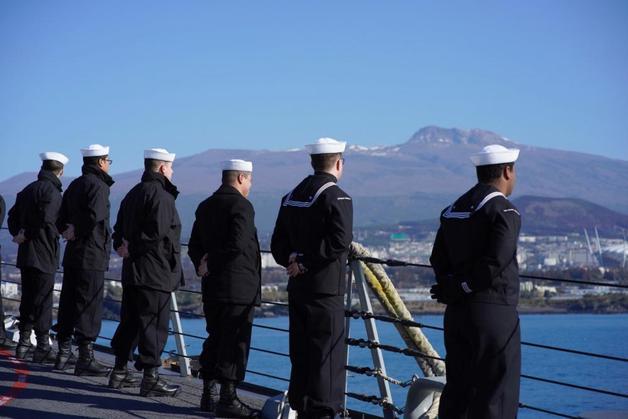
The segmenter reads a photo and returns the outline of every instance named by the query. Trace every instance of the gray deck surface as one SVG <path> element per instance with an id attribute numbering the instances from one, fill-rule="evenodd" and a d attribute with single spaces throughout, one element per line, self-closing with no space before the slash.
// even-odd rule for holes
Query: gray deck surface
<path id="1" fill-rule="evenodd" d="M 52 370 L 52 365 L 39 364 L 18 361 L 3 352 L 0 356 L 0 411 L 1 418 L 27 418 L 31 419 L 48 418 L 193 418 L 209 417 L 207 413 L 201 412 L 198 408 L 203 381 L 193 377 L 181 377 L 176 373 L 162 369 L 161 375 L 174 384 L 180 384 L 182 388 L 176 398 L 149 398 L 139 396 L 139 388 L 116 390 L 107 387 L 108 378 L 90 377 L 77 377 L 72 374 L 73 370 L 60 372 Z M 266 400 L 266 396 L 239 389 L 238 394 L 243 401 L 253 407 L 260 408 Z M 114 360 L 111 355 L 99 352 L 96 357 L 105 364 L 112 365 Z"/>

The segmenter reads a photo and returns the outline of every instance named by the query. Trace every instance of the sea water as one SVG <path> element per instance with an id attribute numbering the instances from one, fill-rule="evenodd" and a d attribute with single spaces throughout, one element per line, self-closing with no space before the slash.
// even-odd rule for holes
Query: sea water
<path id="1" fill-rule="evenodd" d="M 521 314 L 522 341 L 530 342 L 628 358 L 628 314 L 606 315 L 584 314 Z M 524 346 L 522 350 L 522 374 L 533 376 L 628 394 L 628 363 Z M 573 415 L 596 410 L 628 410 L 628 399 L 590 392 L 522 378 L 520 400 L 525 404 Z M 288 378 L 290 371 L 289 358 L 252 350 L 250 356 L 248 370 Z M 389 352 L 383 352 L 388 375 L 400 381 L 407 381 L 415 374 L 422 375 L 414 358 Z M 288 333 L 253 327 L 252 347 L 288 354 Z M 348 391 L 369 395 L 379 395 L 376 379 L 350 372 L 348 380 Z M 394 326 L 388 323 L 376 322 L 381 343 L 404 347 L 403 342 Z M 350 347 L 349 365 L 373 367 L 369 349 Z M 246 381 L 282 390 L 287 388 L 286 382 L 248 372 Z M 204 319 L 182 319 L 185 333 L 206 337 Z M 425 329 L 425 333 L 440 356 L 445 355 L 442 331 Z M 256 324 L 288 329 L 288 317 L 255 318 Z M 381 415 L 380 407 L 349 399 L 348 406 L 353 409 Z M 439 315 L 416 315 L 415 320 L 422 323 L 442 327 L 443 317 Z M 356 338 L 367 338 L 363 320 L 352 320 L 350 334 Z M 391 383 L 394 404 L 400 407 L 405 405 L 406 390 Z M 199 354 L 202 346 L 202 340 L 186 337 L 185 342 L 189 354 Z M 519 418 L 547 417 L 546 414 L 520 408 Z M 112 336 L 117 323 L 109 321 L 103 323 L 102 336 Z M 174 340 L 171 336 L 165 349 L 176 351 Z M 105 340 L 100 340 L 104 345 L 109 343 Z"/>

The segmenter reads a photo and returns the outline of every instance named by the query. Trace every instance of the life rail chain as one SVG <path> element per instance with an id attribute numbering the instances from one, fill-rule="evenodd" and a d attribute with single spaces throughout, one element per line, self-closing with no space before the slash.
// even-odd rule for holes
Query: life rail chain
<path id="1" fill-rule="evenodd" d="M 540 280 L 552 281 L 570 283 L 585 285 L 600 286 L 624 289 L 628 289 L 628 285 L 610 283 L 593 281 L 577 280 L 542 276 L 525 274 L 519 274 L 518 276 L 522 278 Z M 361 261 L 367 263 L 380 264 L 392 267 L 418 267 L 431 269 L 433 267 L 428 264 L 415 263 L 392 259 L 382 259 L 373 257 L 361 256 L 353 256 L 352 259 Z"/>
<path id="2" fill-rule="evenodd" d="M 416 327 L 443 331 L 443 327 L 434 326 L 410 320 L 401 319 L 383 315 L 378 315 L 365 311 L 351 310 L 353 311 L 346 311 L 346 315 L 356 319 L 373 319 L 390 323 L 395 323 L 411 327 Z M 548 345 L 522 341 L 522 345 L 557 351 L 580 355 L 592 357 L 623 362 L 628 362 L 628 358 L 616 356 L 583 351 L 572 349 L 553 346 Z"/>
<path id="3" fill-rule="evenodd" d="M 348 392 L 346 395 L 351 398 L 376 405 L 390 408 L 400 415 L 404 411 L 388 401 L 373 395 L 369 396 L 361 394 Z M 579 417 L 529 405 L 520 402 L 519 407 L 549 414 L 560 417 L 578 419 Z M 246 372 L 255 375 L 273 379 L 283 382 L 289 383 L 289 379 L 263 372 L 247 369 Z M 377 373 L 368 374 L 367 371 L 377 371 L 367 367 L 357 367 L 347 366 L 346 369 L 356 373 L 375 376 Z M 188 355 L 183 355 L 171 350 L 163 350 L 162 353 L 172 356 L 181 357 L 193 360 L 194 358 Z M 263 349 L 251 347 L 251 350 L 286 356 L 290 356 L 289 355 Z M 382 378 L 394 384 L 401 385 L 406 383 L 382 375 L 381 373 Z M 182 335 L 193 338 L 202 339 L 206 339 L 199 336 L 185 333 L 179 333 Z M 20 300 L 9 297 L 2 297 L 9 301 L 20 302 Z M 110 341 L 113 339 L 99 334 L 98 338 Z M 169 334 L 173 335 L 178 333 L 169 330 Z M 11 281 L 3 280 L 5 282 L 16 283 Z M 58 310 L 58 307 L 53 307 L 53 310 Z M 117 320 L 113 319 L 113 321 L 120 322 Z"/>
<path id="4" fill-rule="evenodd" d="M 628 285 L 608 283 L 604 282 L 594 281 L 576 280 L 543 276 L 524 274 L 519 274 L 519 277 L 529 279 L 551 281 L 594 286 L 600 286 L 624 289 L 628 289 Z M 418 267 L 431 269 L 432 265 L 409 262 L 395 259 L 386 259 L 364 256 L 351 256 L 351 260 L 357 260 L 368 263 L 380 264 L 392 267 Z M 260 252 L 267 254 L 272 254 L 271 250 L 261 249 Z M 184 247 L 188 247 L 188 242 L 181 242 L 180 245 Z M 0 227 L 0 230 L 8 230 L 8 227 Z"/>
<path id="5" fill-rule="evenodd" d="M 386 322 L 404 324 L 402 325 L 442 330 L 442 328 L 408 320 L 398 319 L 386 316 L 377 315 L 367 312 L 349 311 L 344 314 L 348 317 L 367 319 L 371 318 Z M 380 349 L 399 353 L 409 356 L 419 356 L 440 359 L 426 355 L 408 348 L 397 348 L 391 345 L 382 345 L 377 342 L 365 341 L 362 338 L 362 342 L 346 341 L 350 345 L 373 348 L 379 346 Z M 628 395 L 611 391 L 578 385 L 522 374 L 523 378 L 614 396 L 628 398 Z M 524 345 L 595 357 L 626 362 L 628 359 L 624 358 L 538 344 L 522 342 Z M 346 393 L 349 397 L 390 408 L 398 412 L 403 411 L 394 405 L 386 406 L 387 401 L 373 396 L 366 396 L 353 393 Z M 520 407 L 568 418 L 578 418 L 557 412 L 520 403 Z M 390 266 L 408 266 L 431 267 L 428 265 L 414 264 L 401 261 L 390 260 L 386 261 L 379 260 Z M 289 383 L 288 379 L 257 371 L 247 370 L 249 373 L 282 381 Z M 251 346 L 251 350 L 280 356 L 289 357 L 287 354 Z M 592 285 L 607 285 L 611 286 L 616 284 L 597 283 L 580 281 L 563 280 L 567 282 L 574 282 Z M 269 326 L 254 324 L 253 326 L 285 332 L 289 330 Z M 262 303 L 283 306 L 289 306 L 284 302 L 262 300 Z M 203 337 L 184 333 L 169 331 L 171 335 L 178 334 L 198 339 L 204 339 Z M 179 310 L 178 313 L 200 318 L 204 316 L 198 314 Z M 388 377 L 381 377 L 394 384 L 400 385 L 406 383 Z M 162 351 L 166 353 L 191 359 L 192 357 L 182 355 L 172 351 Z M 199 291 L 184 289 L 178 291 L 201 295 Z M 564 281 L 556 278 L 534 277 L 534 279 L 555 280 Z M 15 263 L 0 262 L 0 264 L 15 267 Z M 121 282 L 121 280 L 113 278 L 104 278 L 112 282 Z M 20 302 L 19 299 L 4 297 L 10 301 Z M 110 298 L 105 298 L 111 302 L 120 303 L 120 301 Z M 359 258 L 360 260 L 369 259 L 367 262 L 377 263 L 370 260 L 376 258 Z M 3 280 L 5 282 L 19 284 L 17 281 Z M 98 336 L 103 339 L 111 341 L 110 337 Z M 57 273 L 63 273 L 60 269 Z"/>
<path id="6" fill-rule="evenodd" d="M 383 315 L 377 315 L 369 312 L 353 310 L 354 311 L 345 311 L 345 316 L 354 318 L 373 319 L 390 323 L 397 323 L 406 326 L 438 330 L 443 331 L 442 327 L 422 323 L 410 320 L 400 319 Z M 604 354 L 601 354 L 542 344 L 522 341 L 521 344 L 527 346 L 573 354 L 623 362 L 628 362 L 628 358 Z M 256 324 L 252 325 L 256 327 L 288 333 L 288 329 Z M 188 311 L 177 310 L 171 310 L 171 312 L 176 312 L 185 315 L 198 318 L 204 318 L 203 315 Z M 277 301 L 261 300 L 263 304 L 283 306 L 288 306 L 288 303 Z M 177 291 L 199 295 L 203 294 L 199 291 L 186 289 L 182 288 Z M 105 278 L 107 281 L 121 283 L 121 279 L 109 278 Z M 0 264 L 15 267 L 17 265 L 7 262 L 1 262 Z M 5 282 L 20 285 L 19 281 L 3 280 Z M 122 301 L 116 300 L 108 297 L 105 300 L 117 303 Z M 54 291 L 59 292 L 56 288 Z"/>
<path id="7" fill-rule="evenodd" d="M 404 382 L 395 379 L 387 376 L 380 371 L 382 370 L 365 367 L 359 367 L 347 365 L 346 369 L 352 372 L 368 376 L 377 376 L 391 383 L 404 387 L 410 386 L 413 382 L 414 378 Z M 581 419 L 578 417 L 547 409 L 534 406 L 519 402 L 519 407 L 522 409 L 527 409 L 545 413 L 555 416 L 576 419 Z M 385 400 L 372 396 L 359 395 L 359 399 L 368 402 L 382 406 Z M 395 408 L 394 411 L 404 410 L 406 408 L 401 409 Z M 369 399 L 367 400 L 363 400 L 362 397 Z M 347 393 L 350 398 L 351 396 Z"/>

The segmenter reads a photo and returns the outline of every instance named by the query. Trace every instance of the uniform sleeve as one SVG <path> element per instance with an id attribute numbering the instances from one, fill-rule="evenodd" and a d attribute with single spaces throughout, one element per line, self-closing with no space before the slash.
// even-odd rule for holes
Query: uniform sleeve
<path id="1" fill-rule="evenodd" d="M 2 196 L 0 194 L 0 227 L 2 227 L 6 213 L 6 205 L 4 200 Z"/>
<path id="2" fill-rule="evenodd" d="M 75 236 L 80 237 L 89 235 L 97 224 L 102 222 L 106 219 L 108 210 L 107 201 L 107 194 L 103 189 L 92 185 L 85 193 L 86 201 L 80 206 L 84 209 L 77 214 L 69 214 L 69 219 L 68 223 L 73 224 L 75 228 Z"/>
<path id="3" fill-rule="evenodd" d="M 124 227 L 124 212 L 126 197 L 122 201 L 119 208 L 116 219 L 113 229 L 112 235 L 113 245 L 113 249 L 115 250 L 122 246 L 124 235 L 123 231 Z"/>
<path id="4" fill-rule="evenodd" d="M 200 223 L 199 219 L 202 217 L 201 212 L 201 206 L 199 205 L 195 213 L 195 220 L 193 224 L 191 235 L 188 244 L 188 255 L 194 266 L 197 271 L 202 258 L 205 253 L 202 242 L 201 235 L 200 227 Z"/>
<path id="5" fill-rule="evenodd" d="M 16 236 L 23 227 L 23 222 L 22 215 L 20 210 L 20 206 L 22 199 L 22 194 L 21 192 L 17 194 L 16 200 L 14 204 L 8 213 L 7 223 L 9 231 L 12 236 Z"/>
<path id="6" fill-rule="evenodd" d="M 290 239 L 286 225 L 287 217 L 286 210 L 283 204 L 285 197 L 282 200 L 273 232 L 271 240 L 271 252 L 276 262 L 282 266 L 287 267 L 290 253 L 294 250 L 290 244 Z"/>
<path id="7" fill-rule="evenodd" d="M 40 212 L 40 227 L 50 226 L 57 233 L 57 223 L 62 202 L 62 195 L 56 191 L 44 191 L 41 195 L 38 203 Z M 26 237 L 30 237 L 27 229 Z"/>
<path id="8" fill-rule="evenodd" d="M 156 248 L 167 235 L 171 226 L 173 217 L 173 212 L 171 206 L 162 199 L 152 194 L 147 202 L 144 222 L 143 227 L 138 238 L 140 242 L 147 248 Z"/>
<path id="9" fill-rule="evenodd" d="M 451 273 L 451 265 L 448 257 L 446 244 L 443 232 L 441 227 L 438 228 L 435 239 L 430 258 L 430 262 L 431 264 L 437 279 L 449 273 Z"/>
<path id="10" fill-rule="evenodd" d="M 233 259 L 239 254 L 243 253 L 250 234 L 246 234 L 254 229 L 254 212 L 251 204 L 247 201 L 234 206 L 232 211 L 228 233 L 228 238 L 223 249 L 226 259 Z"/>
<path id="11" fill-rule="evenodd" d="M 297 256 L 297 260 L 301 263 L 308 269 L 316 270 L 326 264 L 336 259 L 349 250 L 353 238 L 352 234 L 353 224 L 353 209 L 351 197 L 345 196 L 335 196 L 331 195 L 329 198 L 330 211 L 326 226 L 326 233 L 320 248 L 318 252 L 307 253 Z"/>
<path id="12" fill-rule="evenodd" d="M 494 218 L 490 226 L 490 230 L 485 254 L 476 262 L 473 268 L 471 278 L 469 285 L 473 291 L 479 291 L 490 287 L 494 278 L 498 277 L 516 256 L 517 242 L 520 226 L 520 215 L 516 210 L 509 208 L 500 208 L 494 214 Z"/>

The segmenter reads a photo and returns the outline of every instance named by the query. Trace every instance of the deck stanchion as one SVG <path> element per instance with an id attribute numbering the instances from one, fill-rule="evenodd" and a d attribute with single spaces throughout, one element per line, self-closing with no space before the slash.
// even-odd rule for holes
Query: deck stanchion
<path id="1" fill-rule="evenodd" d="M 363 271 L 359 261 L 352 261 L 351 266 L 355 280 L 356 289 L 362 309 L 368 312 L 373 312 Z M 396 417 L 394 410 L 389 406 L 393 404 L 393 401 L 389 383 L 380 376 L 377 379 L 381 398 L 389 403 L 383 406 L 383 415 L 385 419 L 391 419 Z M 384 359 L 381 349 L 377 348 L 370 349 L 374 367 L 382 372 L 383 375 L 387 375 Z M 373 318 L 364 320 L 368 340 L 380 343 L 376 324 Z"/>
<path id="2" fill-rule="evenodd" d="M 176 292 L 171 292 L 171 307 L 170 318 L 174 332 L 174 337 L 177 348 L 178 358 L 180 370 L 180 376 L 186 377 L 191 375 L 190 359 L 187 355 L 187 351 L 185 345 L 183 330 L 179 314 L 178 306 L 176 298 Z"/>

